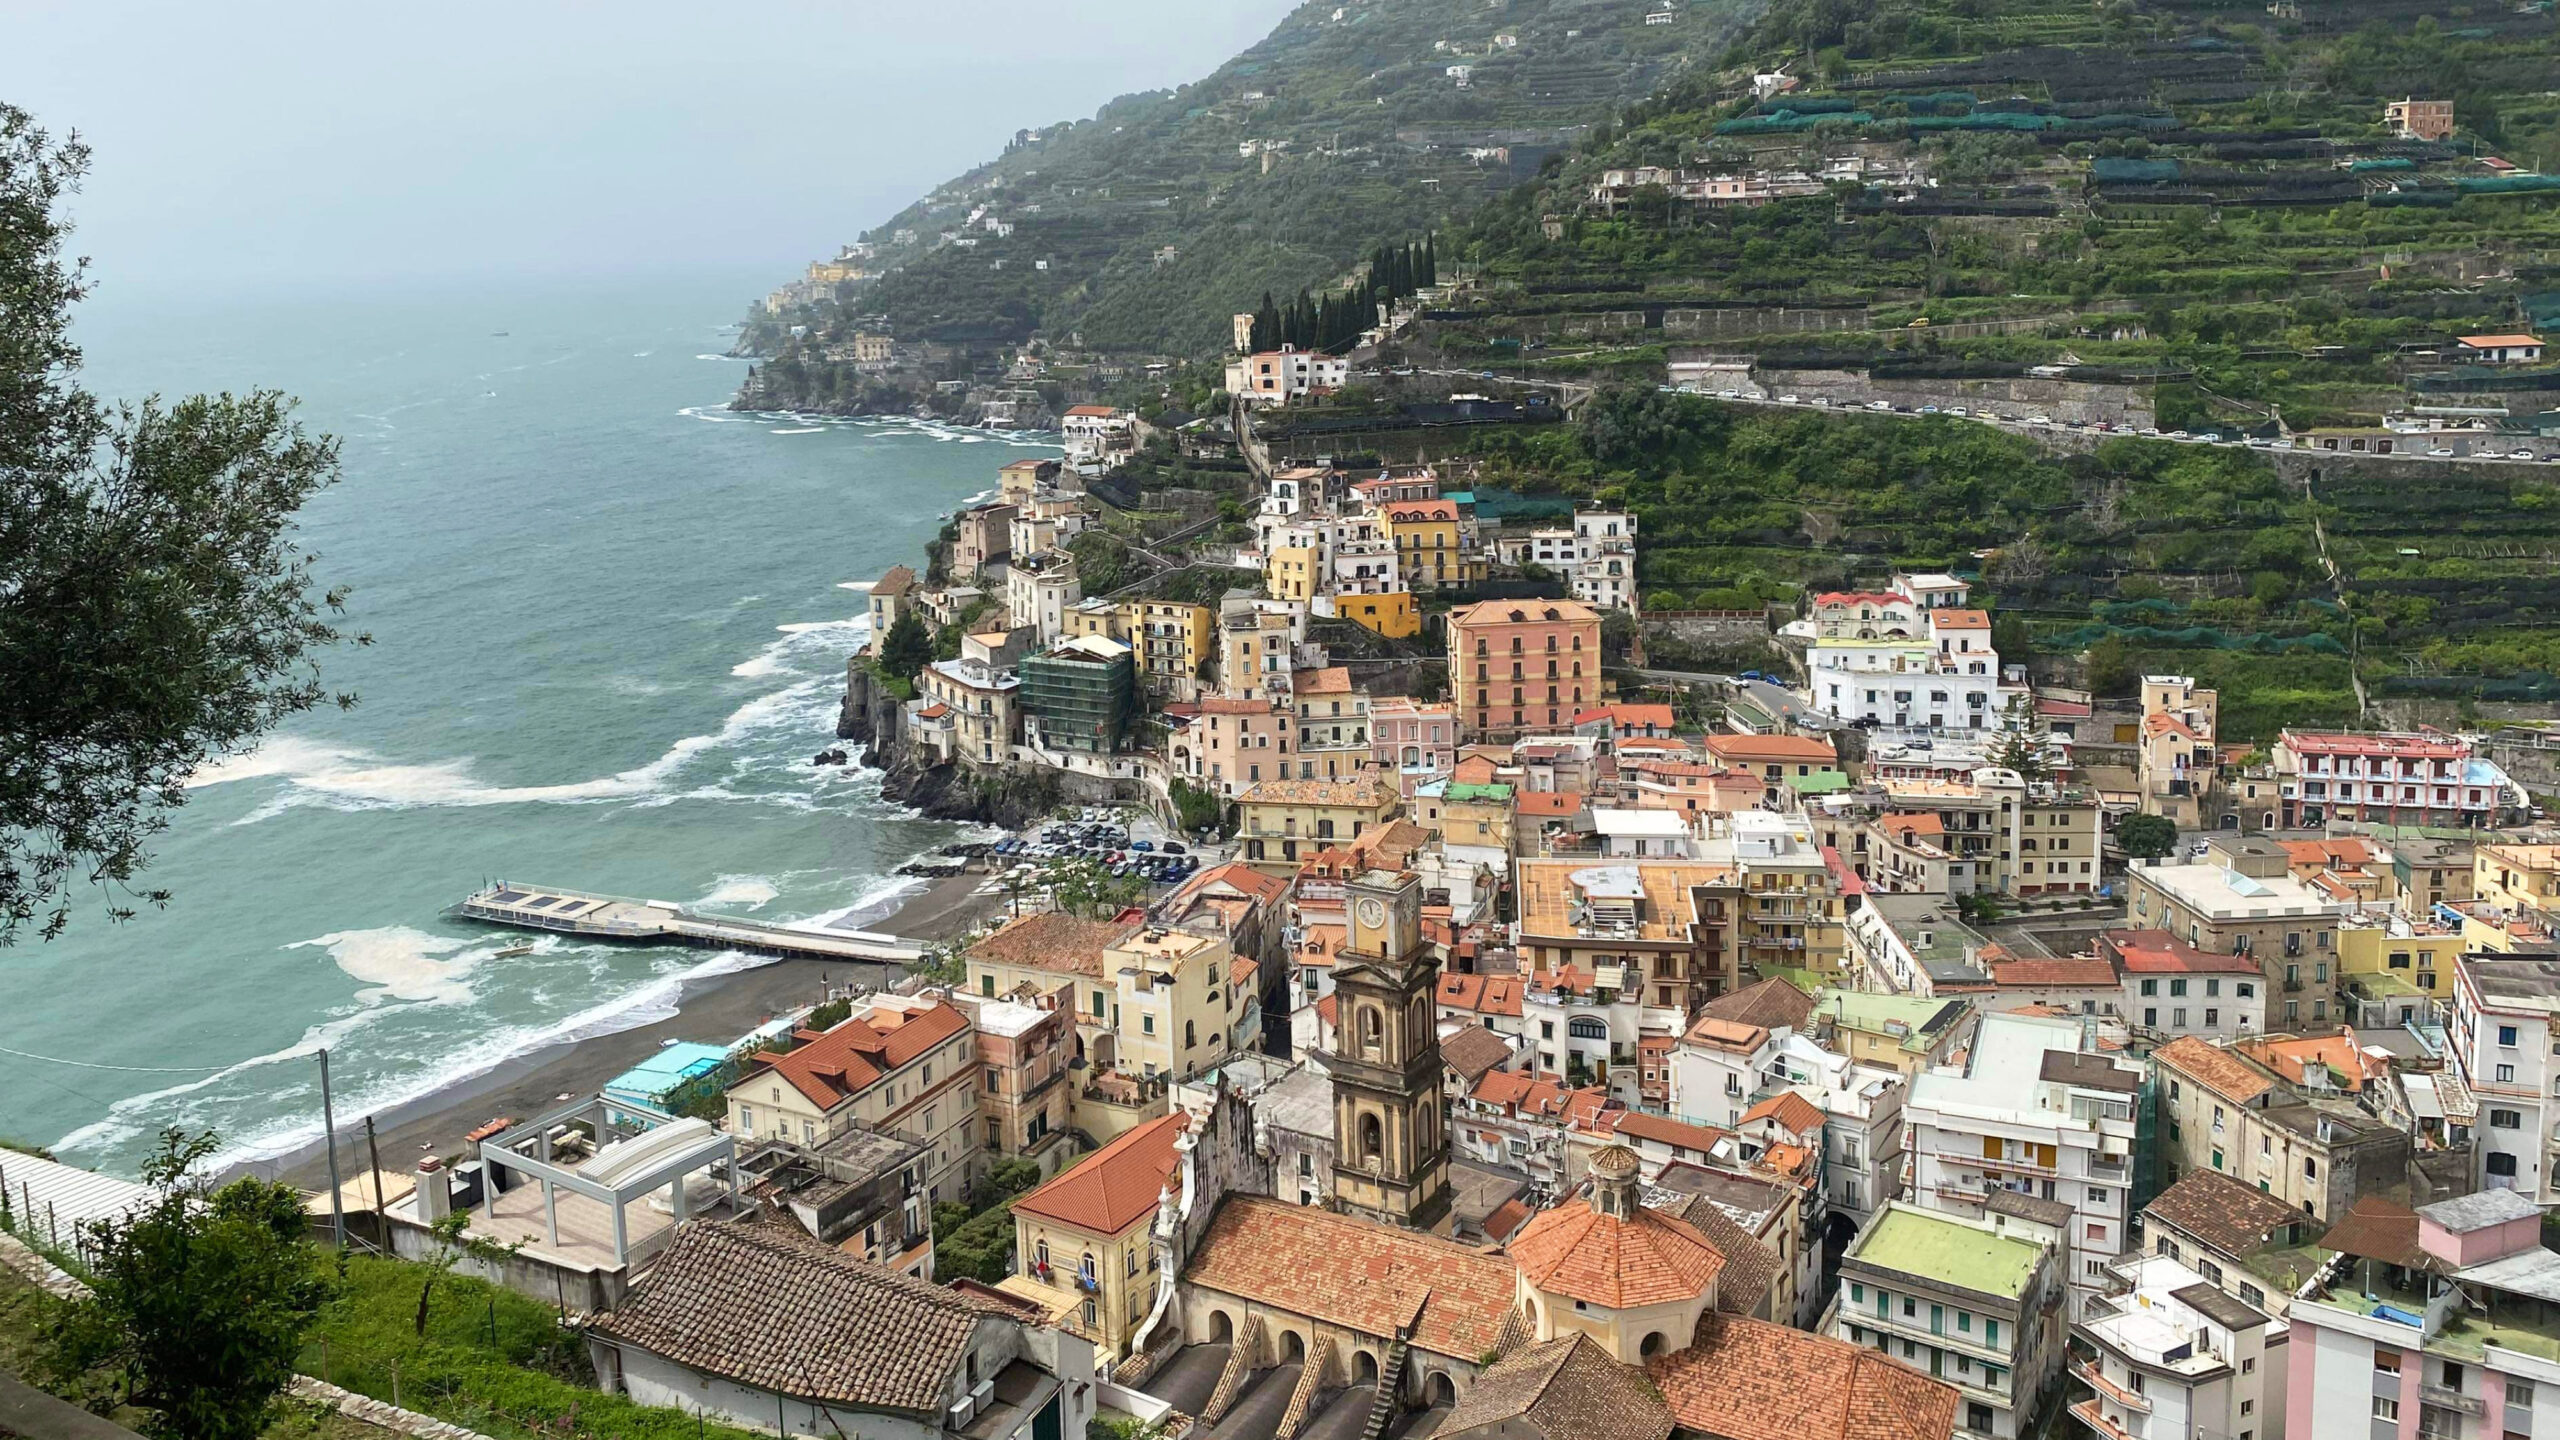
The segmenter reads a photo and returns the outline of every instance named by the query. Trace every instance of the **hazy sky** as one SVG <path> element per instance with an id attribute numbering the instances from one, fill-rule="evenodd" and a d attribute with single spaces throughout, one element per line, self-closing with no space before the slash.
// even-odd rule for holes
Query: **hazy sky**
<path id="1" fill-rule="evenodd" d="M 1194 80 L 1263 34 L 1290 8 L 1284 0 L 841 0 L 837 3 L 488 3 L 472 0 L 388 7 L 337 0 L 0 0 L 0 99 L 30 110 L 50 130 L 78 129 L 95 151 L 91 180 L 75 201 L 76 249 L 94 259 L 97 277 L 127 294 L 175 286 L 201 293 L 548 274 L 797 267 L 1000 148 L 1016 129 L 1089 114 L 1114 95 Z"/>

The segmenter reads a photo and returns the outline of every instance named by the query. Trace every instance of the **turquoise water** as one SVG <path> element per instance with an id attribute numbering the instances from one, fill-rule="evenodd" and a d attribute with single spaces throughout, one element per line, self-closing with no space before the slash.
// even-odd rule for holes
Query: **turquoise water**
<path id="1" fill-rule="evenodd" d="M 895 897 L 894 867 L 958 833 L 882 804 L 874 774 L 809 765 L 831 738 L 845 657 L 864 636 L 862 584 L 895 563 L 917 563 L 938 520 L 1022 453 L 1055 453 L 1032 440 L 912 424 L 731 416 L 721 409 L 744 370 L 719 354 L 758 276 L 722 275 L 648 283 L 180 309 L 93 302 L 81 321 L 91 387 L 114 396 L 274 386 L 302 397 L 306 422 L 344 438 L 344 481 L 309 507 L 304 531 L 326 582 L 352 586 L 348 623 L 376 641 L 325 656 L 325 680 L 362 696 L 355 711 L 314 713 L 200 778 L 146 876 L 176 900 L 119 925 L 89 896 L 66 939 L 0 951 L 0 1045 L 49 1060 L 0 1053 L 0 1132 L 52 1144 L 74 1163 L 127 1170 L 165 1124 L 219 1130 L 233 1159 L 269 1157 L 317 1135 L 316 1049 L 328 1045 L 341 1120 L 419 1095 L 542 1043 L 663 1017 L 684 974 L 750 963 L 732 955 L 543 942 L 535 955 L 497 957 L 516 938 L 441 919 L 443 908 L 494 875 L 790 920 L 879 910 Z"/>

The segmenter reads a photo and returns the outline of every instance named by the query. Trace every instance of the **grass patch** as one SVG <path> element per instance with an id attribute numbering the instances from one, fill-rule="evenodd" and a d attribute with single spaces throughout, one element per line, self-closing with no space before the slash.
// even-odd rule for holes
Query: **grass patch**
<path id="1" fill-rule="evenodd" d="M 428 1271 L 408 1262 L 360 1258 L 350 1261 L 343 1293 L 323 1312 L 305 1348 L 301 1370 L 380 1400 L 392 1401 L 396 1366 L 398 1404 L 506 1440 L 585 1435 L 623 1440 L 745 1440 L 748 1432 L 704 1424 L 690 1413 L 649 1407 L 595 1390 L 583 1341 L 559 1325 L 550 1306 L 486 1282 L 456 1275 L 438 1278 L 424 1336 L 414 1330 L 418 1297 Z"/>

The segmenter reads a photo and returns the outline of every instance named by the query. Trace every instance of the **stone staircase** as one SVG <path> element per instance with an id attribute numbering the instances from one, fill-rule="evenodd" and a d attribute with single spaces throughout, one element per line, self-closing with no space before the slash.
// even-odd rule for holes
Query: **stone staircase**
<path id="1" fill-rule="evenodd" d="M 1274 1440 L 1295 1440 L 1310 1415 L 1315 1411 L 1320 1392 L 1335 1387 L 1333 1379 L 1342 1363 L 1336 1335 L 1328 1331 L 1319 1331 L 1314 1349 L 1308 1355 L 1290 1401 L 1275 1432 Z"/>
<path id="2" fill-rule="evenodd" d="M 1198 1418 L 1202 1426 L 1213 1426 L 1223 1419 L 1255 1367 L 1254 1362 L 1262 1346 L 1263 1329 L 1260 1313 L 1252 1310 L 1235 1332 L 1226 1364 L 1213 1391 Z"/>
<path id="3" fill-rule="evenodd" d="M 1409 1349 L 1408 1339 L 1401 1334 L 1393 1338 L 1386 1353 L 1385 1364 L 1381 1367 L 1371 1411 L 1363 1431 L 1363 1440 L 1384 1440 L 1387 1430 L 1400 1413 Z"/>

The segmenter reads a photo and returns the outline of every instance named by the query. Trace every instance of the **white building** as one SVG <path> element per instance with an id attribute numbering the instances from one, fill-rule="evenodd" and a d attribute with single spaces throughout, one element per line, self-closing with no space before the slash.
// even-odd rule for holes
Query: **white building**
<path id="1" fill-rule="evenodd" d="M 1134 417 L 1128 412 L 1101 405 L 1077 405 L 1069 408 L 1061 420 L 1064 461 L 1072 467 L 1083 469 L 1099 465 L 1115 454 L 1126 452 L 1134 447 Z"/>
<path id="2" fill-rule="evenodd" d="M 1338 389 L 1348 380 L 1349 360 L 1284 345 L 1280 350 L 1256 353 L 1228 365 L 1228 390 L 1256 406 L 1280 405 L 1312 394 Z"/>
<path id="3" fill-rule="evenodd" d="M 2549 1128 L 2560 1103 L 2560 1068 L 2552 1064 L 2555 1013 L 2560 1011 L 2560 960 L 2484 955 L 2463 956 L 2456 964 L 2454 995 L 2446 1042 L 2456 1069 L 2473 1094 L 2480 1112 L 2475 1138 L 2476 1184 L 2483 1189 L 2512 1189 L 2543 1206 L 2560 1205 L 2560 1137 Z"/>
<path id="4" fill-rule="evenodd" d="M 1063 551 L 1050 551 L 1035 556 L 1016 556 L 1008 568 L 1005 583 L 1009 618 L 1012 629 L 1035 628 L 1043 645 L 1056 641 L 1064 632 L 1064 618 L 1083 598 L 1073 556 Z"/>
<path id="5" fill-rule="evenodd" d="M 1567 581 L 1575 598 L 1597 608 L 1636 610 L 1635 574 L 1637 519 L 1633 514 L 1621 512 L 1576 512 L 1571 527 L 1557 526 L 1533 530 L 1521 557 Z"/>
<path id="6" fill-rule="evenodd" d="M 2073 1416 L 2099 1435 L 2140 1435 L 2146 1440 L 2217 1440 L 2246 1435 L 2274 1440 L 2285 1435 L 2288 1326 L 2225 1292 L 2172 1257 L 2127 1255 L 2110 1268 L 2119 1286 L 2089 1299 L 2071 1332 L 2095 1360 L 2073 1362 L 2072 1374 L 2095 1393 L 2069 1408 Z"/>
<path id="7" fill-rule="evenodd" d="M 2074 1211 L 2067 1278 L 2077 1302 L 2106 1286 L 2105 1265 L 2132 1246 L 2131 1190 L 2141 1067 L 2103 1054 L 2082 1053 L 2083 1021 L 1994 1012 L 1982 1017 L 1963 1074 L 1935 1070 L 1915 1077 L 1904 1112 L 1911 1158 L 1911 1198 L 1919 1205 L 1977 1215 L 1991 1191 L 2003 1190 L 2069 1205 Z"/>

